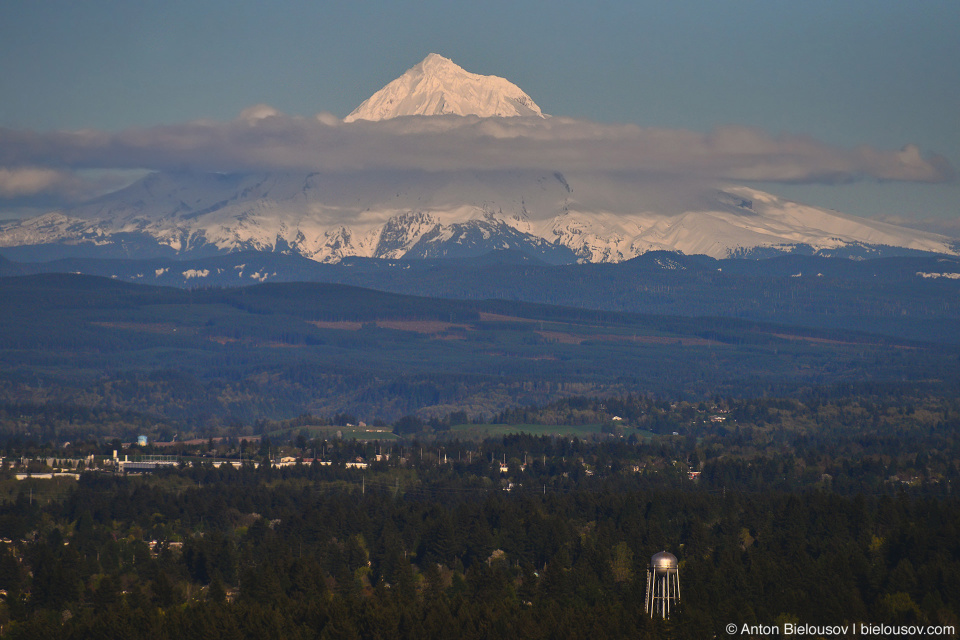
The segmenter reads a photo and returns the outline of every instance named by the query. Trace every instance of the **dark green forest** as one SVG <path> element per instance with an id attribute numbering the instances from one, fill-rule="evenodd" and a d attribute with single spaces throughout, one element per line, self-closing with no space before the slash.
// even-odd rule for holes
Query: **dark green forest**
<path id="1" fill-rule="evenodd" d="M 213 467 L 199 463 L 151 476 L 128 477 L 86 473 L 73 490 L 29 496 L 25 490 L 0 508 L 0 534 L 10 540 L 0 550 L 0 585 L 8 594 L 0 610 L 7 638 L 289 637 L 293 638 L 428 637 L 441 638 L 720 637 L 726 624 L 802 621 L 811 625 L 874 620 L 889 624 L 957 625 L 960 602 L 960 503 L 951 495 L 932 498 L 907 488 L 845 496 L 819 488 L 788 492 L 690 480 L 672 464 L 637 472 L 623 466 L 633 459 L 676 457 L 678 447 L 586 443 L 562 439 L 515 438 L 466 446 L 473 459 L 441 463 L 435 456 L 420 456 L 415 445 L 362 471 L 308 464 L 282 469 Z M 683 603 L 669 621 L 654 621 L 644 615 L 645 562 L 662 548 L 679 556 Z M 518 455 L 528 462 L 504 475 L 497 458 L 519 465 Z M 719 478 L 732 461 L 714 461 Z"/>
<path id="2" fill-rule="evenodd" d="M 5 459 L 95 456 L 78 481 L 63 478 L 14 480 L 8 470 L 0 481 L 0 588 L 8 593 L 0 608 L 4 633 L 13 638 L 330 637 L 610 637 L 721 638 L 726 624 L 851 623 L 957 626 L 960 603 L 960 510 L 955 488 L 960 480 L 960 405 L 957 400 L 866 388 L 835 388 L 796 398 L 715 399 L 695 404 L 643 396 L 565 399 L 548 405 L 509 409 L 495 418 L 519 425 L 566 421 L 608 425 L 588 438 L 522 435 L 471 441 L 456 438 L 460 412 L 407 431 L 410 419 L 384 426 L 407 436 L 401 440 L 308 439 L 309 425 L 345 423 L 355 418 L 346 414 L 261 423 L 259 441 L 233 437 L 144 449 L 114 441 L 73 442 L 65 448 L 17 435 L 3 442 Z M 669 621 L 651 620 L 643 611 L 646 561 L 663 548 L 679 557 L 683 602 Z M 109 464 L 112 449 L 124 456 L 161 452 L 178 456 L 178 466 L 146 475 L 116 475 Z M 298 461 L 291 466 L 275 467 L 280 457 Z M 238 469 L 216 461 L 244 461 Z M 363 459 L 366 469 L 345 467 Z"/>

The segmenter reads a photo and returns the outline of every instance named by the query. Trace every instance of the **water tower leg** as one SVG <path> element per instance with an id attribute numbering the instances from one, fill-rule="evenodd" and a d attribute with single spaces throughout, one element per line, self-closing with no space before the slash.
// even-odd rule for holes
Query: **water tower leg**
<path id="1" fill-rule="evenodd" d="M 665 594 L 664 611 L 664 619 L 669 618 L 670 602 L 670 582 L 669 578 L 670 574 L 666 574 L 664 577 Z"/>
<path id="2" fill-rule="evenodd" d="M 646 573 L 646 580 L 645 603 L 645 613 L 648 613 L 652 618 L 651 593 L 651 575 L 648 570 Z"/>

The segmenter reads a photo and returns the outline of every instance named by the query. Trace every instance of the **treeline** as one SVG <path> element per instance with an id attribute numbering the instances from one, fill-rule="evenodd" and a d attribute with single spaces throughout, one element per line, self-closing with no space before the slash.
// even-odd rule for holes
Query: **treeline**
<path id="1" fill-rule="evenodd" d="M 494 423 L 509 424 L 581 425 L 619 422 L 626 426 L 648 429 L 655 433 L 668 433 L 678 428 L 681 434 L 703 435 L 707 431 L 730 431 L 735 425 L 796 434 L 815 432 L 822 437 L 846 438 L 895 433 L 900 437 L 914 435 L 954 434 L 960 427 L 960 397 L 928 394 L 921 389 L 886 390 L 877 394 L 862 394 L 850 391 L 834 392 L 828 389 L 819 389 L 796 397 L 749 397 L 739 398 L 715 396 L 703 401 L 670 400 L 654 395 L 633 394 L 600 398 L 573 397 L 542 405 L 511 408 L 498 413 L 490 421 Z"/>
<path id="2" fill-rule="evenodd" d="M 789 620 L 832 625 L 847 621 L 957 625 L 960 600 L 960 503 L 954 498 L 933 500 L 906 495 L 842 497 L 829 492 L 715 492 L 671 474 L 621 473 L 596 462 L 614 458 L 604 446 L 578 443 L 574 452 L 594 463 L 592 475 L 570 473 L 579 456 L 544 457 L 512 479 L 520 485 L 504 492 L 499 470 L 485 457 L 442 465 L 435 459 L 381 462 L 364 472 L 315 465 L 284 469 L 191 467 L 142 478 L 84 476 L 69 496 L 42 504 L 25 494 L 0 506 L 0 535 L 13 541 L 0 546 L 0 588 L 8 593 L 0 608 L 0 623 L 7 638 L 152 638 L 229 637 L 348 638 L 372 637 L 531 638 L 702 638 L 722 635 L 726 623 L 770 624 Z M 679 556 L 683 602 L 669 622 L 653 621 L 643 611 L 646 562 L 662 548 Z M 491 449 L 531 446 L 533 439 L 485 444 Z M 546 446 L 571 447 L 548 439 L 536 439 Z"/>

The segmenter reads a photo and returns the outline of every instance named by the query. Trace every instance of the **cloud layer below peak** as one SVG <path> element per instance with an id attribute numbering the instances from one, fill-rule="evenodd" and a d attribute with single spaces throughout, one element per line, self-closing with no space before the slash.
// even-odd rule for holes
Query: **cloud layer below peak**
<path id="1" fill-rule="evenodd" d="M 226 172 L 281 171 L 355 171 L 396 169 L 432 171 L 533 169 L 578 172 L 611 172 L 643 178 L 835 184 L 864 180 L 893 180 L 931 183 L 952 180 L 955 171 L 943 157 L 923 154 L 912 144 L 900 150 L 882 150 L 866 146 L 849 149 L 835 147 L 807 137 L 792 135 L 772 136 L 760 130 L 737 126 L 720 127 L 708 133 L 605 124 L 566 118 L 487 118 L 451 116 L 410 117 L 347 123 L 325 112 L 312 118 L 285 115 L 266 105 L 254 105 L 230 122 L 202 121 L 109 133 L 100 131 L 41 132 L 0 129 L 0 198 L 20 198 L 59 189 L 64 197 L 85 192 L 74 183 L 77 170 L 188 170 Z"/>

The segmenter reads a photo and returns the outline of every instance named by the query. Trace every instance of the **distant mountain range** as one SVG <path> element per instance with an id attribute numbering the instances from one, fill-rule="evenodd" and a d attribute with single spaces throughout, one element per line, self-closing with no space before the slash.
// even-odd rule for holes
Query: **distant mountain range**
<path id="1" fill-rule="evenodd" d="M 839 255 L 850 257 L 960 253 L 960 242 L 947 237 L 795 203 L 755 189 L 733 185 L 671 195 L 666 206 L 662 194 L 626 175 L 561 173 L 545 166 L 542 171 L 363 171 L 328 173 L 220 174 L 187 172 L 151 174 L 128 187 L 80 205 L 0 225 L 0 251 L 11 258 L 36 260 L 69 257 L 197 257 L 248 250 L 297 254 L 318 262 L 335 263 L 350 257 L 386 259 L 469 258 L 500 250 L 515 250 L 547 263 L 622 262 L 651 251 L 664 250 L 715 257 L 761 257 L 780 254 Z M 362 121 L 407 117 L 464 116 L 487 118 L 525 118 L 538 123 L 546 118 L 537 104 L 517 86 L 502 78 L 472 74 L 439 55 L 433 54 L 373 95 L 346 118 L 343 127 L 365 126 Z"/>

